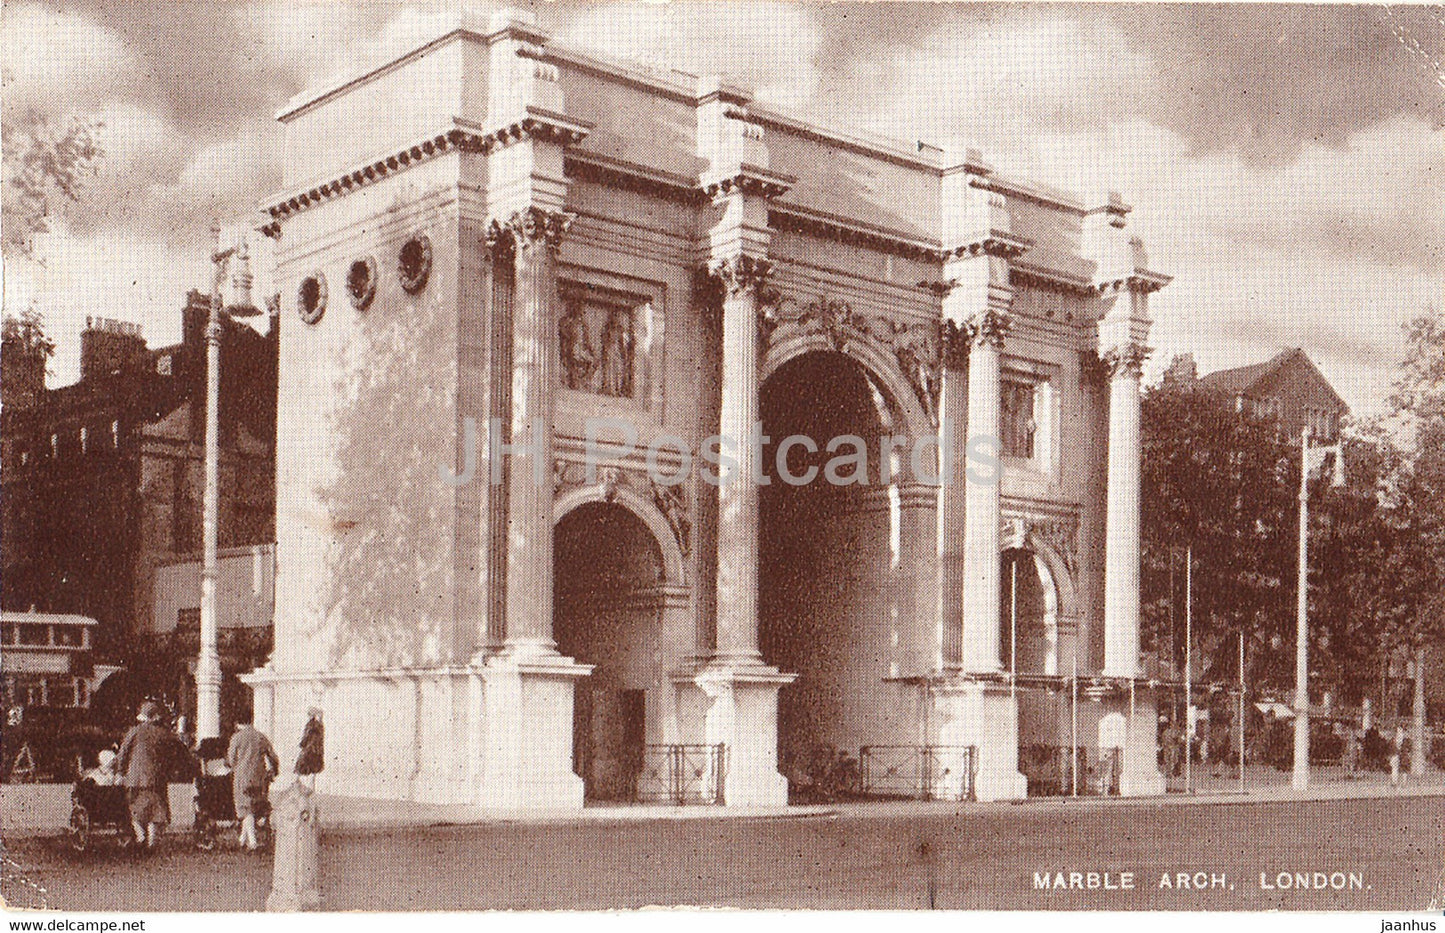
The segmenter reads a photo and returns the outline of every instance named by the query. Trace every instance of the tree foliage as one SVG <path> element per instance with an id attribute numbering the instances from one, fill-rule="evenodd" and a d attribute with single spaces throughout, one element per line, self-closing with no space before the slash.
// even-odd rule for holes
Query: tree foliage
<path id="1" fill-rule="evenodd" d="M 101 125 L 73 117 L 59 127 L 42 115 L 32 112 L 19 119 L 6 119 L 0 126 L 0 147 L 3 151 L 3 183 L 0 187 L 0 228 L 3 232 L 0 245 L 6 255 L 34 256 L 34 235 L 50 231 L 52 221 L 66 202 L 76 202 L 86 180 L 93 175 L 103 154 L 96 136 Z"/>

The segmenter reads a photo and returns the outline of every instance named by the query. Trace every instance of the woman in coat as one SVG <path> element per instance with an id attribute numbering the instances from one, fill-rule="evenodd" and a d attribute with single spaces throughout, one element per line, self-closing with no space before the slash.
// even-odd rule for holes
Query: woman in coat
<path id="1" fill-rule="evenodd" d="M 167 779 L 179 741 L 160 724 L 161 716 L 160 708 L 154 702 L 146 701 L 141 705 L 137 717 L 138 722 L 124 737 L 115 762 L 116 773 L 122 776 L 126 787 L 133 828 L 137 841 L 147 848 L 154 848 L 160 828 L 169 822 Z"/>
<path id="2" fill-rule="evenodd" d="M 295 773 L 300 776 L 311 776 L 314 789 L 314 776 L 323 770 L 325 761 L 324 750 L 324 728 L 321 709 L 313 706 L 308 709 L 308 716 L 299 745 L 300 751 L 294 767 Z"/>
<path id="3" fill-rule="evenodd" d="M 279 770 L 279 760 L 268 738 L 253 727 L 249 721 L 243 721 L 238 724 L 227 751 L 226 761 L 233 771 L 233 800 L 236 813 L 241 822 L 239 841 L 246 849 L 253 850 L 257 848 L 256 819 L 266 800 L 270 779 Z"/>

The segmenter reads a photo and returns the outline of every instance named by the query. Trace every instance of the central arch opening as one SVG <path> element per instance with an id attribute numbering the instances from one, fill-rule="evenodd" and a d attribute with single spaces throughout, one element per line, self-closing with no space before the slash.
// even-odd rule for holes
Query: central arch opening
<path id="1" fill-rule="evenodd" d="M 597 801 L 633 800 L 644 762 L 647 731 L 647 691 L 662 681 L 662 598 L 659 586 L 665 576 L 661 551 L 649 527 L 629 509 L 615 503 L 590 502 L 571 510 L 556 524 L 554 534 L 554 634 L 560 653 L 596 667 L 591 676 L 578 682 L 575 694 L 573 730 L 573 768 L 583 780 L 585 799 Z"/>
<path id="2" fill-rule="evenodd" d="M 892 742 L 899 726 L 889 718 L 898 713 L 884 682 L 896 647 L 891 644 L 888 611 L 893 576 L 892 511 L 889 487 L 880 484 L 880 439 L 891 432 L 890 406 L 862 365 L 840 352 L 811 351 L 781 365 L 760 389 L 760 411 L 765 435 L 772 441 L 764 450 L 764 484 L 760 490 L 759 641 L 766 662 L 799 676 L 778 697 L 779 766 L 795 793 L 818 782 L 840 752 L 857 755 L 862 744 Z M 796 478 L 818 471 L 809 483 L 787 482 L 778 469 L 777 454 L 786 437 L 810 437 L 818 452 L 794 444 L 785 454 L 787 473 Z"/>

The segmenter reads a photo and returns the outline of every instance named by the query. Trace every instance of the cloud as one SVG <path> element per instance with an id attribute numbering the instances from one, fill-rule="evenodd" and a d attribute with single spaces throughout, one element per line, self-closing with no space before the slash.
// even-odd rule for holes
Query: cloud
<path id="1" fill-rule="evenodd" d="M 134 76 L 136 62 L 121 36 L 78 13 L 59 12 L 28 3 L 6 6 L 0 25 L 0 48 L 4 48 L 4 104 L 7 111 L 33 110 L 52 118 L 68 110 L 91 110 L 113 95 L 113 88 L 126 86 Z"/>
<path id="2" fill-rule="evenodd" d="M 782 107 L 804 107 L 816 93 L 818 84 L 817 59 L 821 39 L 813 8 L 800 4 L 757 1 L 744 3 L 615 4 L 588 10 L 564 25 L 557 37 L 566 44 L 614 59 L 640 60 L 698 75 L 719 74 L 750 82 L 759 100 Z"/>

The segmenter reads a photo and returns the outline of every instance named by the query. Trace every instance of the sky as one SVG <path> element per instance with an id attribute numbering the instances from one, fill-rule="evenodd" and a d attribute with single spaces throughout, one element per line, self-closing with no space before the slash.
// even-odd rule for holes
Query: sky
<path id="1" fill-rule="evenodd" d="M 897 138 L 974 145 L 1003 173 L 1081 192 L 1116 189 L 1134 206 L 1130 228 L 1147 243 L 1151 266 L 1175 281 L 1151 299 L 1154 375 L 1177 353 L 1192 352 L 1203 372 L 1261 361 L 1286 347 L 1303 346 L 1360 417 L 1381 412 L 1403 350 L 1402 323 L 1445 297 L 1445 7 L 1401 5 L 786 3 L 735 0 L 727 3 L 509 3 L 533 10 L 557 42 L 598 55 L 702 74 L 729 74 L 754 88 L 759 102 L 813 121 Z M 282 133 L 274 112 L 297 92 L 384 59 L 446 29 L 461 9 L 484 18 L 494 7 L 478 2 L 418 2 L 6 0 L 0 19 L 0 55 L 6 71 L 0 118 L 97 119 L 106 156 L 84 196 L 36 245 L 37 262 L 7 257 L 3 288 L 6 314 L 35 303 L 60 347 L 52 366 L 52 386 L 78 378 L 78 336 L 88 314 L 137 321 L 153 346 L 176 341 L 185 290 L 208 287 L 209 218 L 222 217 L 229 239 L 245 230 L 262 200 L 280 188 Z M 267 284 L 265 238 L 251 236 L 260 289 Z"/>

